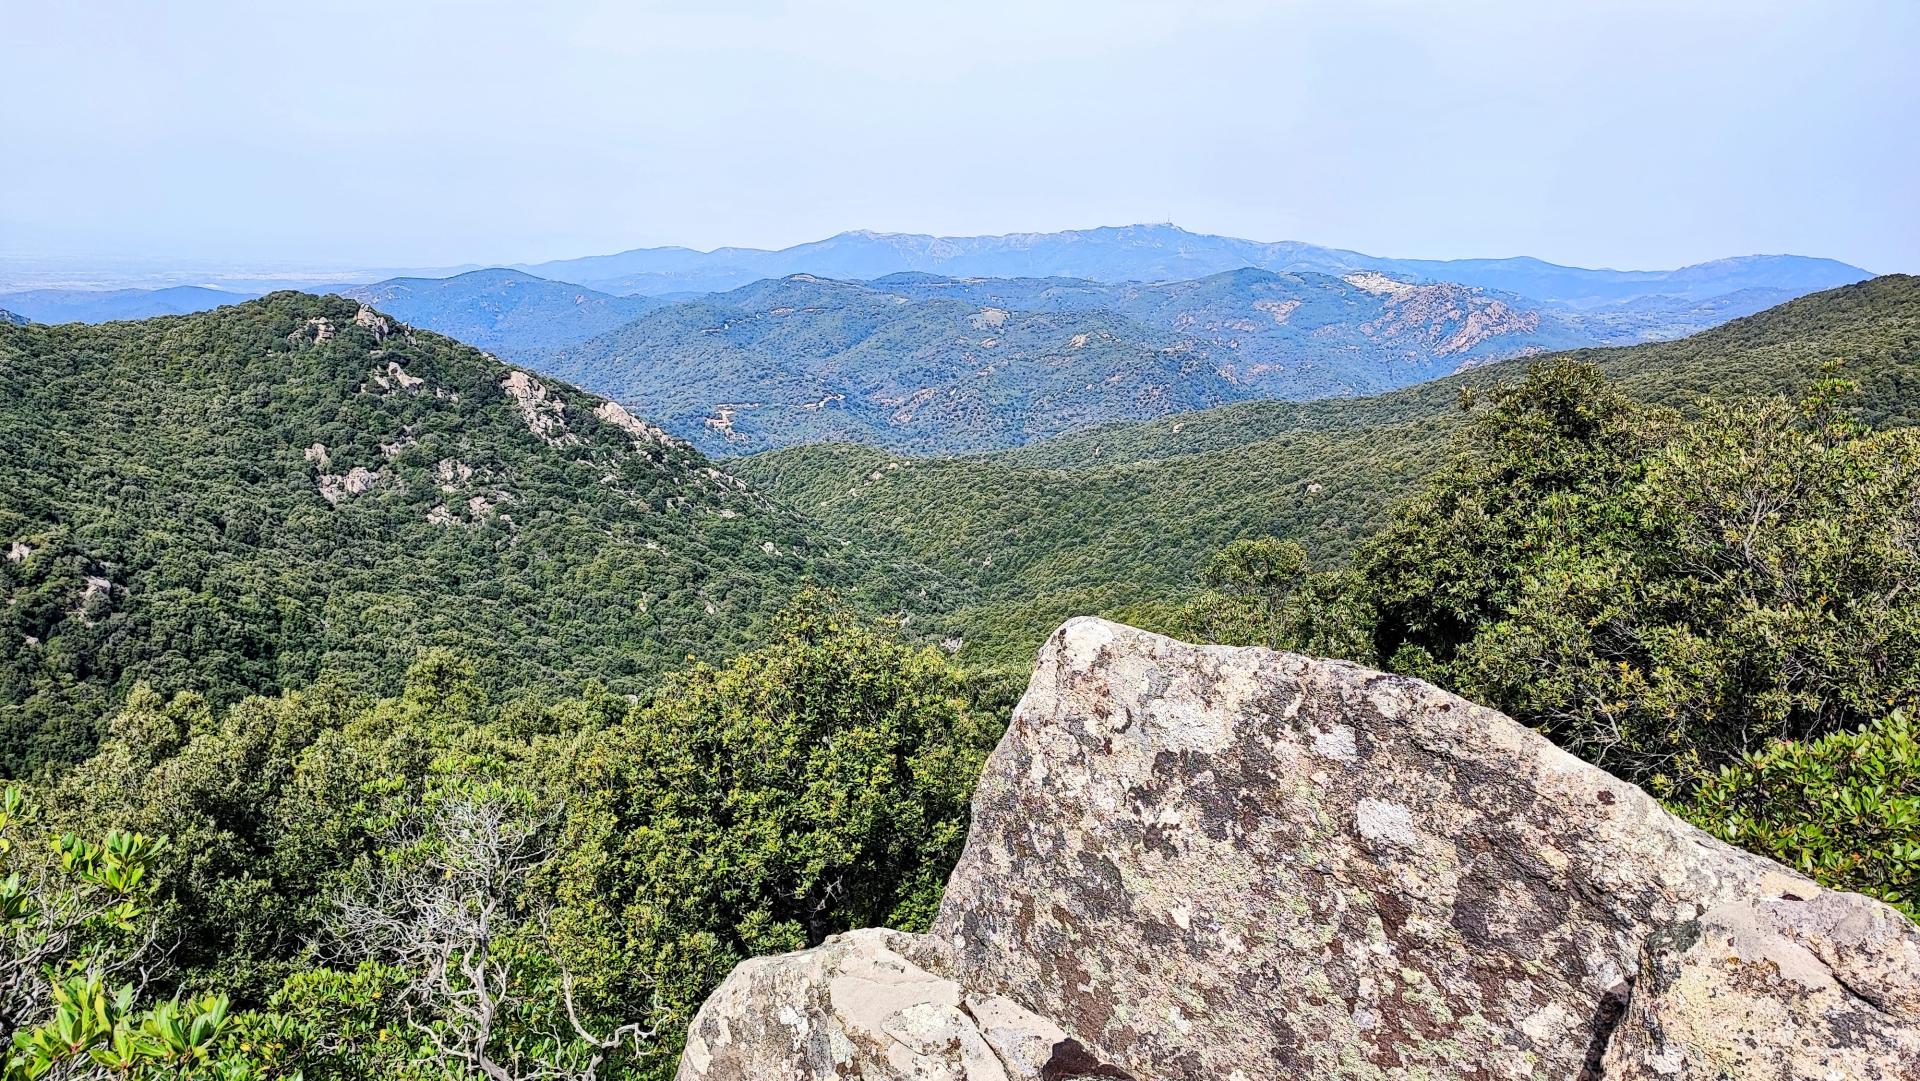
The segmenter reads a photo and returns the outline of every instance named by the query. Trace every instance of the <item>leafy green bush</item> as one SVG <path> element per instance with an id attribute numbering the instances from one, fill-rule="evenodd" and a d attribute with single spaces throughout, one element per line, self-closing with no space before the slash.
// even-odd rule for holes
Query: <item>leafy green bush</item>
<path id="1" fill-rule="evenodd" d="M 235 1023 L 291 1025 L 279 1046 L 309 1077 L 467 1078 L 499 1065 L 577 1079 L 669 1073 L 687 1018 L 736 961 L 867 924 L 925 925 L 964 837 L 970 795 L 1010 691 L 843 609 L 828 595 L 811 594 L 779 620 L 766 645 L 721 665 L 691 664 L 638 702 L 591 685 L 571 699 L 494 701 L 485 671 L 445 650 L 429 650 L 410 667 L 400 695 L 370 700 L 325 677 L 309 689 L 217 707 L 197 696 L 135 691 L 97 754 L 48 788 L 49 823 L 85 835 L 128 827 L 173 841 L 144 859 L 145 925 L 171 948 L 153 967 L 154 987 L 196 1003 L 205 993 L 229 994 Z M 437 978 L 431 957 L 448 947 L 486 957 L 502 979 L 479 996 Z M 487 837 L 525 842 L 473 891 L 446 891 L 499 853 L 475 842 L 476 820 Z M 485 937 L 453 917 L 479 904 L 495 914 Z M 101 1031 L 138 1030 L 139 1003 Z M 302 1044 L 299 1033 L 326 1033 L 321 1044 Z"/>
<path id="2" fill-rule="evenodd" d="M 1708 404 L 1690 421 L 1630 401 L 1586 367 L 1561 363 L 1536 367 L 1523 383 L 1496 391 L 1472 428 L 1466 452 L 1356 555 L 1350 583 L 1373 616 L 1371 661 L 1431 680 L 1542 728 L 1578 754 L 1637 781 L 1685 785 L 1695 770 L 1715 768 L 1765 740 L 1814 738 L 1862 723 L 1911 698 L 1920 682 L 1920 441 L 1913 430 L 1874 432 L 1849 421 L 1841 405 L 1851 386 L 1829 376 L 1799 404 L 1777 398 L 1742 404 Z"/>
<path id="3" fill-rule="evenodd" d="M 41 817 L 23 788 L 9 785 L 0 796 L 0 974 L 0 1078 L 10 1081 L 59 1078 L 65 1081 L 258 1081 L 292 1074 L 307 1032 L 277 1016 L 231 1012 L 228 995 L 212 993 L 156 998 L 148 979 L 162 961 L 154 900 L 160 883 L 153 872 L 171 846 L 167 839 L 110 829 L 98 842 L 69 832 L 44 842 Z"/>
<path id="4" fill-rule="evenodd" d="M 566 803 L 559 854 L 549 871 L 560 960 L 581 975 L 582 992 L 601 1004 L 657 1001 L 676 1038 L 657 1049 L 656 1068 L 669 1071 L 682 1029 L 708 991 L 742 958 L 817 944 L 828 934 L 876 924 L 917 930 L 928 923 L 965 837 L 970 795 L 1001 721 L 971 704 L 967 681 L 935 651 L 913 649 L 829 609 L 804 605 L 789 612 L 768 644 L 721 667 L 696 666 L 676 676 L 623 722 L 554 749 L 550 790 Z"/>
<path id="5" fill-rule="evenodd" d="M 1876 896 L 1920 920 L 1920 734 L 1910 713 L 1901 710 L 1852 731 L 1837 732 L 1810 742 L 1779 741 L 1718 770 L 1685 799 L 1673 802 L 1673 810 L 1725 840 L 1797 868 L 1825 884 Z"/>

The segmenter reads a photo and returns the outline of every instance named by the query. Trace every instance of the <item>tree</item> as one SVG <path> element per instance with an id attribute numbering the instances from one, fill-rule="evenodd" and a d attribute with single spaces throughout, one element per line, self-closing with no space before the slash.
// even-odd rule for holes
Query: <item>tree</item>
<path id="1" fill-rule="evenodd" d="M 1876 433 L 1848 421 L 1840 403 L 1847 387 L 1829 376 L 1798 404 L 1781 398 L 1736 404 L 1705 403 L 1690 421 L 1634 407 L 1587 371 L 1563 364 L 1537 369 L 1478 420 L 1467 452 L 1356 556 L 1351 582 L 1373 622 L 1374 661 L 1424 677 L 1541 727 L 1580 755 L 1635 780 L 1679 788 L 1775 738 L 1810 739 L 1867 722 L 1911 696 L 1920 678 L 1920 438 L 1910 431 Z"/>
<path id="2" fill-rule="evenodd" d="M 1458 651 L 1513 606 L 1522 577 L 1516 572 L 1544 551 L 1563 551 L 1606 542 L 1591 531 L 1615 522 L 1611 504 L 1670 424 L 1665 414 L 1637 405 L 1615 390 L 1590 366 L 1560 361 L 1531 368 L 1522 383 L 1493 390 L 1475 417 L 1457 457 L 1417 495 L 1396 508 L 1389 525 L 1355 552 L 1354 581 L 1370 610 L 1372 659 L 1402 671 L 1442 677 Z"/>
<path id="3" fill-rule="evenodd" d="M 541 876 L 553 893 L 556 944 L 590 1000 L 602 1004 L 659 999 L 666 1031 L 676 1037 L 710 989 L 744 957 L 814 945 L 830 934 L 861 926 L 925 927 L 965 837 L 969 798 L 1000 722 L 972 706 L 966 680 L 936 651 L 913 649 L 839 611 L 823 596 L 789 610 L 766 645 L 719 668 L 697 665 L 671 681 L 618 725 L 549 748 L 551 791 L 566 796 L 559 857 Z M 651 1071 L 669 1073 L 678 1040 L 665 1039 L 648 1059 Z"/>
<path id="4" fill-rule="evenodd" d="M 418 811 L 403 814 L 388 828 L 376 858 L 362 862 L 357 886 L 340 898 L 329 928 L 333 950 L 364 963 L 361 978 L 386 976 L 397 991 L 397 1008 L 416 1041 L 393 1044 L 403 1061 L 388 1065 L 433 1076 L 482 1077 L 492 1081 L 593 1081 L 609 1052 L 639 1053 L 658 1025 L 627 1022 L 600 1036 L 589 1030 L 574 999 L 574 977 L 546 951 L 547 912 L 528 890 L 528 879 L 551 860 L 551 812 L 543 811 L 531 791 L 506 783 L 456 781 L 433 791 Z"/>

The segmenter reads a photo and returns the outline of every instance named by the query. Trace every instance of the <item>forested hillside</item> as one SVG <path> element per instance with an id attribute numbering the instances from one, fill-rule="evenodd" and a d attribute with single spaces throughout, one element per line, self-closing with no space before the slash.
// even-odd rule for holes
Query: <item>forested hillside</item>
<path id="1" fill-rule="evenodd" d="M 1907 909 L 1920 905 L 1920 770 L 1909 713 L 1920 668 L 1920 560 L 1913 547 L 1920 492 L 1920 278 L 1885 278 L 1800 301 L 1692 340 L 1497 365 L 1376 399 L 1232 407 L 1092 432 L 1012 454 L 915 460 L 848 446 L 803 448 L 717 465 L 615 406 L 345 300 L 284 293 L 213 313 L 121 325 L 0 328 L 6 769 L 32 782 L 0 789 L 0 913 L 20 946 L 0 959 L 10 1068 L 26 1076 L 242 1078 L 667 1078 L 695 1008 L 735 963 L 865 925 L 924 929 L 966 836 L 967 802 L 1034 642 L 1065 616 L 1104 610 L 1196 640 L 1282 645 L 1421 676 L 1499 707 L 1653 790 L 1706 829 Z"/>
<path id="2" fill-rule="evenodd" d="M 542 369 L 617 399 L 713 453 L 738 453 L 837 438 L 928 452 L 1011 447 L 1114 418 L 1139 419 L 1231 401 L 1239 396 L 1207 351 L 1192 341 L 1107 312 L 1010 312 L 951 298 L 920 301 L 880 287 L 803 276 L 769 281 L 651 313 L 611 333 L 549 354 L 535 362 Z"/>
<path id="3" fill-rule="evenodd" d="M 514 270 L 484 269 L 445 278 L 397 278 L 338 290 L 342 294 L 417 327 L 426 328 L 519 362 L 536 351 L 571 344 L 611 330 L 664 303 L 649 298 L 612 296 L 571 284 L 549 281 Z"/>
<path id="4" fill-rule="evenodd" d="M 802 443 L 844 441 L 915 453 L 956 453 L 1017 447 L 1103 423 L 1147 419 L 1236 401 L 1349 397 L 1393 389 L 1502 359 L 1576 347 L 1673 338 L 1750 312 L 1785 295 L 1765 288 L 1699 300 L 1660 297 L 1586 310 L 1447 282 L 1424 282 L 1363 269 L 1339 275 L 1244 268 L 1186 281 L 1106 282 L 1074 278 L 958 278 L 908 272 L 857 282 L 794 274 L 666 307 L 590 339 L 540 352 L 528 343 L 580 332 L 587 303 L 604 320 L 617 298 L 566 298 L 567 287 L 526 277 L 511 282 L 523 296 L 556 294 L 536 335 L 519 320 L 472 324 L 499 303 L 493 298 L 466 315 L 469 274 L 443 284 L 407 283 L 408 303 L 435 300 L 423 317 L 439 329 L 468 329 L 536 367 L 622 402 L 711 453 L 737 455 Z M 391 288 L 350 291 L 374 304 L 394 300 Z"/>
<path id="5" fill-rule="evenodd" d="M 1091 431 L 1000 455 L 911 459 L 851 445 L 804 447 L 743 459 L 735 470 L 850 539 L 913 556 L 978 589 L 978 601 L 959 619 L 969 643 L 961 657 L 1018 664 L 1058 620 L 1079 612 L 1116 611 L 1178 597 L 1208 554 L 1238 537 L 1264 535 L 1298 538 L 1318 562 L 1333 561 L 1381 527 L 1390 509 L 1448 458 L 1461 420 L 1461 395 L 1518 378 L 1532 361 L 1513 361 L 1371 398 L 1303 403 L 1257 402 Z M 1595 364 L 1634 398 L 1684 407 L 1699 396 L 1734 397 L 1796 392 L 1816 376 L 1823 361 L 1838 358 L 1861 384 L 1863 418 L 1888 427 L 1920 421 L 1920 277 L 1888 276 L 1801 299 L 1682 341 L 1569 354 Z"/>
<path id="6" fill-rule="evenodd" d="M 767 281 L 653 312 L 615 331 L 532 359 L 535 365 L 627 404 L 711 452 L 737 454 L 798 443 L 843 440 L 917 452 L 956 452 L 1012 447 L 1113 420 L 1142 419 L 1250 398 L 1304 398 L 1351 395 L 1404 385 L 1486 361 L 1612 338 L 1617 331 L 1590 327 L 1579 318 L 1526 306 L 1524 301 L 1448 284 L 1413 285 L 1376 274 L 1335 276 L 1243 270 L 1194 281 L 1114 284 L 1072 279 L 953 279 L 921 274 L 894 275 L 867 283 L 798 276 Z"/>
<path id="7" fill-rule="evenodd" d="M 139 680 L 163 694 L 198 689 L 218 701 L 305 683 L 336 670 L 372 692 L 391 691 L 424 646 L 445 645 L 487 660 L 492 687 L 568 689 L 587 679 L 635 692 L 666 665 L 739 647 L 805 582 L 834 586 L 877 606 L 902 604 L 857 549 L 831 543 L 693 450 L 599 399 L 504 366 L 468 346 L 399 325 L 350 300 L 284 293 L 210 313 L 95 326 L 0 326 L 0 736 L 0 773 L 17 777 L 39 764 L 72 761 L 94 746 L 105 711 Z M 932 585 L 922 573 L 900 573 L 915 606 Z"/>

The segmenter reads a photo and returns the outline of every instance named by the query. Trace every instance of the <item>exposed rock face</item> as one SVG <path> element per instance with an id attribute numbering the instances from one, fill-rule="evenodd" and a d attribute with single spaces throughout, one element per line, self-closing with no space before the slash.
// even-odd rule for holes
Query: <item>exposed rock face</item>
<path id="1" fill-rule="evenodd" d="M 424 387 L 426 382 L 424 378 L 413 376 L 406 372 L 397 361 L 388 360 L 384 370 L 377 370 L 371 374 L 371 380 L 384 391 L 398 390 L 410 393 L 418 392 Z"/>
<path id="2" fill-rule="evenodd" d="M 1913 926 L 1875 900 L 1825 891 L 1773 862 L 1728 847 L 1672 817 L 1643 792 L 1569 756 L 1518 723 L 1420 682 L 1346 664 L 1252 649 L 1194 647 L 1099 620 L 1073 620 L 1054 635 L 976 794 L 971 836 L 928 937 L 888 941 L 966 996 L 999 996 L 1058 1027 L 1082 1065 L 1045 1075 L 1153 1078 L 1597 1078 L 1604 1059 L 1627 1077 L 1828 1076 L 1792 1071 L 1813 1062 L 1848 1063 L 1838 1077 L 1920 1077 L 1911 1053 L 1920 983 Z M 966 1072 L 903 1069 L 894 1059 L 800 1059 L 798 1031 L 849 1023 L 845 1005 L 800 989 L 810 967 L 837 963 L 812 952 L 743 965 L 701 1013 L 695 1035 L 728 1030 L 761 1050 L 710 1063 L 685 1077 L 968 1077 Z M 1756 1072 L 1716 1072 L 1736 1044 Z M 1715 934 L 1739 941 L 1743 967 L 1729 967 Z"/>
<path id="3" fill-rule="evenodd" d="M 331 505 L 338 505 L 343 498 L 366 493 L 378 485 L 383 478 L 383 472 L 355 466 L 344 475 L 322 474 L 315 480 L 319 493 Z"/>
<path id="4" fill-rule="evenodd" d="M 637 448 L 643 448 L 647 445 L 672 446 L 676 443 L 665 431 L 637 419 L 622 406 L 612 401 L 603 401 L 595 408 L 595 415 L 629 435 Z"/>
<path id="5" fill-rule="evenodd" d="M 378 342 L 383 342 L 393 331 L 392 325 L 388 319 L 363 304 L 356 313 L 353 323 L 370 331 Z"/>
<path id="6" fill-rule="evenodd" d="M 1732 902 L 1712 909 L 1698 920 L 1649 937 L 1629 1012 L 1610 1042 L 1602 1074 L 1609 1081 L 1651 1081 L 1675 1078 L 1739 1078 L 1745 1081 L 1795 1081 L 1813 1078 L 1920 1078 L 1920 929 L 1888 907 L 1862 905 L 1855 895 L 1826 892 L 1807 900 L 1790 897 Z"/>
<path id="7" fill-rule="evenodd" d="M 328 342 L 335 337 L 335 329 L 330 319 L 323 316 L 309 317 L 303 325 L 288 335 L 288 340 L 297 344 L 313 343 L 318 344 Z"/>
<path id="8" fill-rule="evenodd" d="M 567 426 L 565 403 L 538 380 L 519 370 L 511 370 L 503 377 L 501 385 L 517 406 L 529 430 L 544 441 L 551 445 L 575 441 Z"/>
<path id="9" fill-rule="evenodd" d="M 474 476 L 474 468 L 468 464 L 455 458 L 445 458 L 438 461 L 434 468 L 434 477 L 443 491 L 451 492 Z"/>
<path id="10" fill-rule="evenodd" d="M 899 1077 L 975 1081 L 1015 1081 L 1056 1077 L 1059 1062 L 1078 1062 L 1086 1056 L 1057 1026 L 1005 999 L 974 994 L 920 966 L 908 956 L 917 949 L 916 936 L 869 929 L 837 937 L 818 949 L 745 962 L 704 1006 L 691 1031 L 678 1076 L 689 1081 L 711 1078 Z"/>
<path id="11" fill-rule="evenodd" d="M 1385 310 L 1376 318 L 1361 324 L 1360 329 L 1368 336 L 1414 347 L 1407 356 L 1442 358 L 1464 353 L 1493 338 L 1511 334 L 1529 334 L 1540 329 L 1539 312 L 1516 310 L 1505 302 L 1470 288 L 1448 283 L 1421 285 L 1400 282 L 1375 272 L 1347 276 L 1346 281 L 1368 291 L 1386 297 Z"/>

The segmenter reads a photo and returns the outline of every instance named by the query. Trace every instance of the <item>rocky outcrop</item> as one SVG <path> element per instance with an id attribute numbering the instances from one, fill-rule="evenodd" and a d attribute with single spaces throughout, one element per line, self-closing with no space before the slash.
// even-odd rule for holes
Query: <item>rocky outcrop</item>
<path id="1" fill-rule="evenodd" d="M 419 393 L 426 385 L 426 380 L 406 372 L 397 361 L 388 360 L 383 370 L 375 370 L 370 375 L 370 381 L 384 392 Z"/>
<path id="2" fill-rule="evenodd" d="M 1413 284 L 1372 271 L 1347 275 L 1345 281 L 1367 292 L 1386 298 L 1380 316 L 1359 325 L 1366 336 L 1410 350 L 1409 359 L 1443 358 L 1467 353 L 1488 340 L 1506 335 L 1529 335 L 1541 329 L 1539 312 L 1519 309 L 1480 290 L 1449 283 Z"/>
<path id="3" fill-rule="evenodd" d="M 509 370 L 501 381 L 501 386 L 516 405 L 529 431 L 550 445 L 577 441 L 568 428 L 565 402 L 543 383 L 520 370 Z"/>
<path id="4" fill-rule="evenodd" d="M 710 1022 L 691 1031 L 679 1074 L 684 1078 L 884 1077 L 1016 1081 L 1056 1077 L 1060 1063 L 1081 1061 L 1086 1054 L 1054 1024 L 1001 997 L 974 993 L 922 967 L 909 956 L 920 949 L 916 937 L 879 929 L 838 936 L 818 949 L 741 964 L 701 1013 Z"/>
<path id="5" fill-rule="evenodd" d="M 355 325 L 365 328 L 374 336 L 376 343 L 380 343 L 393 333 L 393 325 L 389 320 L 362 303 L 356 314 L 354 320 Z"/>
<path id="6" fill-rule="evenodd" d="M 1688 923 L 1649 937 L 1628 1013 L 1610 1040 L 1601 1075 L 1609 1081 L 1666 1081 L 1673 1078 L 1733 1078 L 1774 1081 L 1820 1078 L 1920 1078 L 1920 937 L 1913 924 L 1888 907 L 1863 904 L 1856 895 L 1826 892 L 1805 900 L 1792 896 L 1724 904 Z"/>
<path id="7" fill-rule="evenodd" d="M 315 316 L 305 320 L 303 324 L 288 335 L 288 340 L 296 345 L 321 344 L 332 340 L 335 336 L 335 327 L 329 318 L 322 316 Z"/>
<path id="8" fill-rule="evenodd" d="M 891 936 L 887 949 L 941 982 L 951 1000 L 1000 999 L 1058 1031 L 1074 1065 L 1045 1067 L 1047 1077 L 1268 1078 L 1920 1077 L 1913 1051 L 1920 986 L 1920 931 L 1878 901 L 1824 890 L 1781 866 L 1722 844 L 1670 815 L 1643 792 L 1569 756 L 1515 721 L 1419 682 L 1341 663 L 1261 650 L 1190 646 L 1099 620 L 1073 620 L 1054 635 L 976 793 L 971 837 L 928 936 Z M 820 992 L 845 943 L 742 966 L 696 1018 L 682 1078 L 1023 1076 L 1003 1060 L 996 1075 L 945 1060 L 892 1057 L 891 1043 L 852 1059 L 800 1055 L 803 1033 L 859 1027 L 846 1002 Z"/>
<path id="9" fill-rule="evenodd" d="M 316 479 L 316 486 L 319 493 L 329 504 L 337 506 L 344 498 L 363 494 L 370 491 L 382 481 L 384 472 L 356 466 L 344 474 L 321 474 Z"/>
<path id="10" fill-rule="evenodd" d="M 594 411 L 596 416 L 627 434 L 631 439 L 636 449 L 643 449 L 648 446 L 668 447 L 678 445 L 676 441 L 663 430 L 639 420 L 620 405 L 612 401 L 602 401 Z"/>

